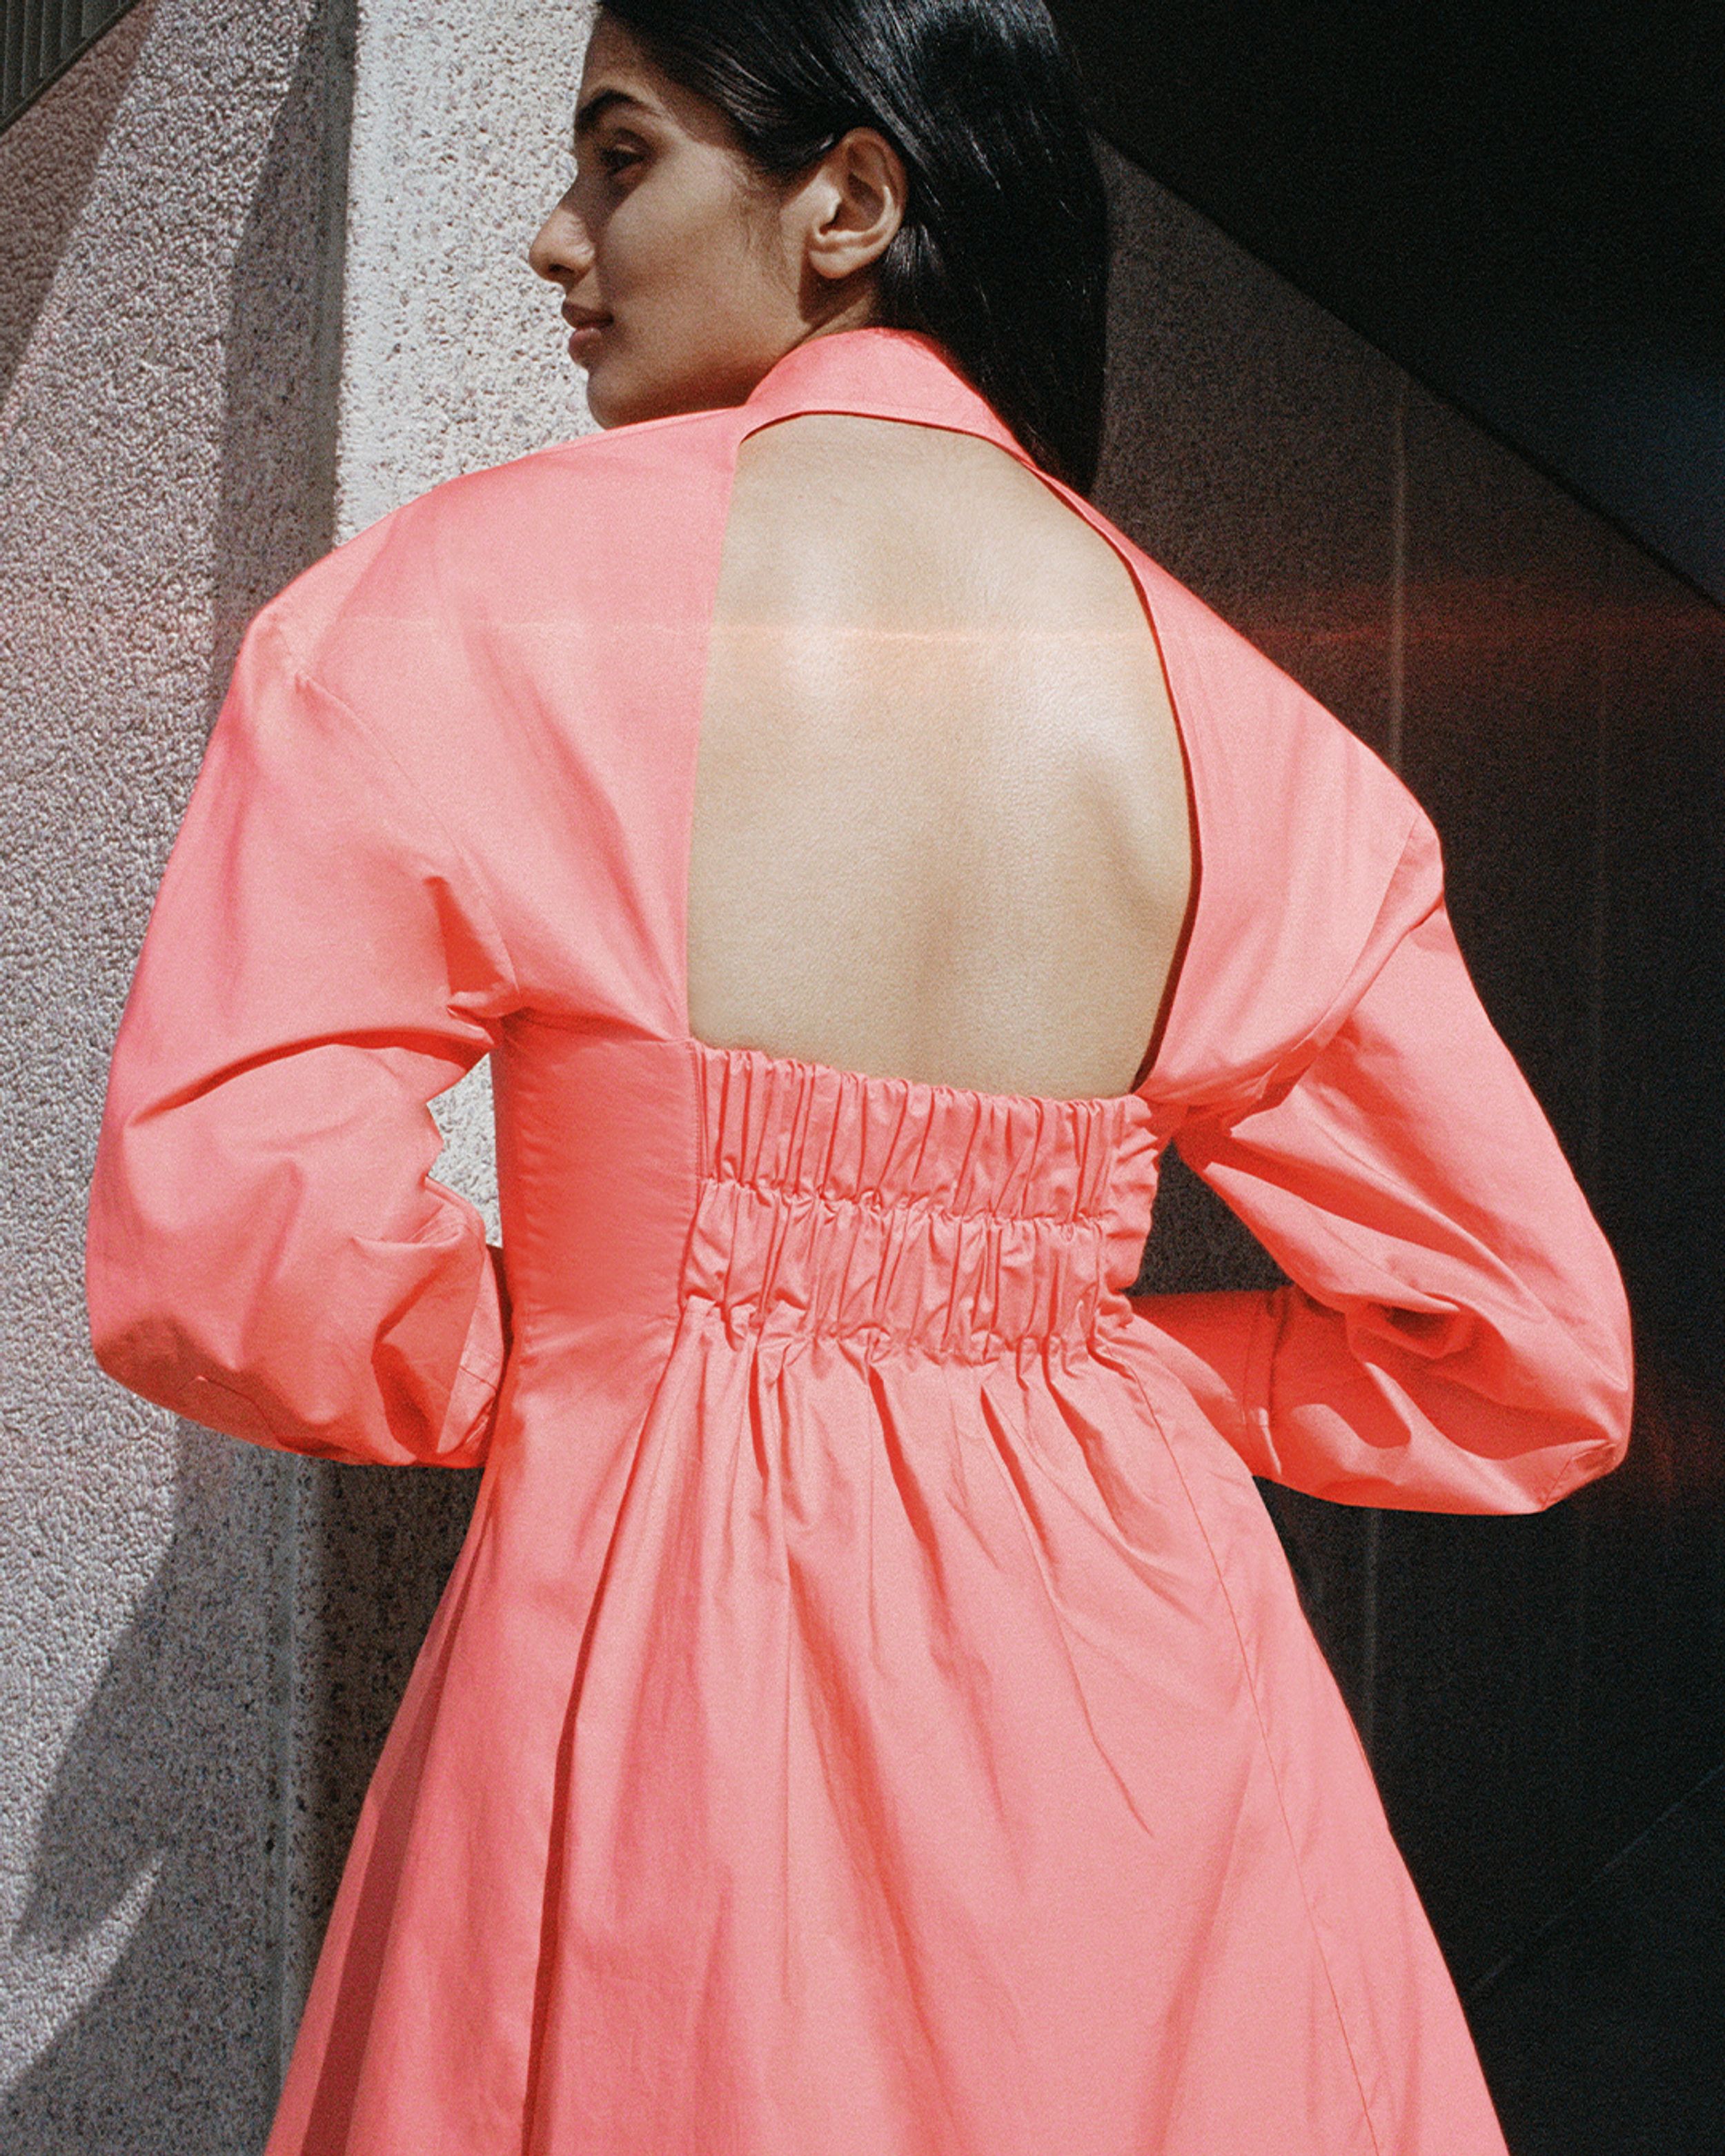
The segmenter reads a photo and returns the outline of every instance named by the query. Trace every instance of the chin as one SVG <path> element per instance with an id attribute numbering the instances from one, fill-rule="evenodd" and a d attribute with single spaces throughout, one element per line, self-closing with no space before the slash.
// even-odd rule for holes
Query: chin
<path id="1" fill-rule="evenodd" d="M 603 429 L 743 402 L 768 365 L 716 371 L 710 365 L 631 367 L 626 354 L 601 350 L 587 364 L 586 394 L 588 409 L 596 424 Z"/>
<path id="2" fill-rule="evenodd" d="M 685 408 L 654 392 L 653 385 L 630 381 L 628 372 L 601 357 L 588 370 L 586 393 L 589 412 L 597 425 L 604 429 L 665 415 Z"/>
<path id="3" fill-rule="evenodd" d="M 626 408 L 627 398 L 620 404 L 614 394 L 614 386 L 607 377 L 607 372 L 602 362 L 586 369 L 585 392 L 588 410 L 596 424 L 603 429 L 626 422 L 630 415 Z"/>

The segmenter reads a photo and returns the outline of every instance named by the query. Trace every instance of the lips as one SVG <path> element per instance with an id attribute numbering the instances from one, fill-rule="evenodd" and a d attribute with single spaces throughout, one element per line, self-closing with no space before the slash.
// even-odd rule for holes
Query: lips
<path id="1" fill-rule="evenodd" d="M 571 329 L 567 348 L 571 359 L 581 360 L 589 354 L 613 319 L 608 315 L 566 304 L 560 312 Z"/>

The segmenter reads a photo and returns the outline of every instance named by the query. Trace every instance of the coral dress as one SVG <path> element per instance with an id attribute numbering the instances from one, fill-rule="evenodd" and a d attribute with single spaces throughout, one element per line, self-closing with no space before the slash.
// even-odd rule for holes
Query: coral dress
<path id="1" fill-rule="evenodd" d="M 1620 1459 L 1630 1399 L 1626 1317 L 1615 1265 L 1541 1113 L 1475 998 L 1446 920 L 1433 830 L 1397 778 L 1309 697 L 1074 495 L 1064 496 L 1128 563 L 1160 644 L 1188 762 L 1200 867 L 1183 957 L 1151 1074 L 1133 1094 L 1074 1101 L 999 1096 L 701 1045 L 686 1023 L 684 911 L 705 647 L 737 449 L 749 431 L 802 411 L 873 414 L 965 431 L 1024 455 L 992 411 L 926 340 L 866 329 L 798 346 L 741 407 L 616 429 L 437 489 L 318 563 L 254 623 L 163 880 L 116 1047 L 91 1199 L 88 1298 L 102 1365 L 141 1394 L 234 1436 L 337 1460 L 485 1466 L 475 1517 L 367 1799 L 269 2147 L 271 2156 L 1502 2156 L 1502 2145 L 1456 1999 L 1251 1476 L 1369 1505 L 1501 1512 L 1544 1507 Z M 1295 1283 L 1277 1291 L 1131 1299 L 1163 1150 L 1173 1138 Z M 429 1174 L 439 1144 L 427 1101 L 493 1056 L 504 1237 Z"/>

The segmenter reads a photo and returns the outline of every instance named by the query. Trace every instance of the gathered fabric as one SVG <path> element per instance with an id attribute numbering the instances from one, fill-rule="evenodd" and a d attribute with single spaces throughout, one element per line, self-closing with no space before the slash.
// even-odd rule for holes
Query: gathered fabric
<path id="1" fill-rule="evenodd" d="M 709 1303 L 733 1341 L 845 1338 L 859 1352 L 919 1353 L 948 1362 L 974 1362 L 1028 1346 L 1089 1347 L 1100 1322 L 1130 1318 L 1126 1294 L 1136 1276 L 1154 1193 L 1157 1154 L 1147 1106 L 1137 1097 L 1076 1101 L 1012 1099 L 839 1072 L 747 1051 L 698 1050 L 701 1188 L 682 1283 L 685 1301 Z"/>

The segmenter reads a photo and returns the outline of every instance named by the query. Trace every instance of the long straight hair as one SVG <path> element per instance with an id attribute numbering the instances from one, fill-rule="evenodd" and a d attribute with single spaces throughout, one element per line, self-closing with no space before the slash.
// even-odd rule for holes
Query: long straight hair
<path id="1" fill-rule="evenodd" d="M 1039 463 L 1085 494 L 1094 484 L 1101 439 L 1108 248 L 1106 202 L 1075 75 L 1042 0 L 604 0 L 604 12 L 634 34 L 666 75 L 724 112 L 753 165 L 780 182 L 804 172 L 855 126 L 873 126 L 893 143 L 906 166 L 910 192 L 904 223 L 878 264 L 876 321 L 934 337 Z"/>

